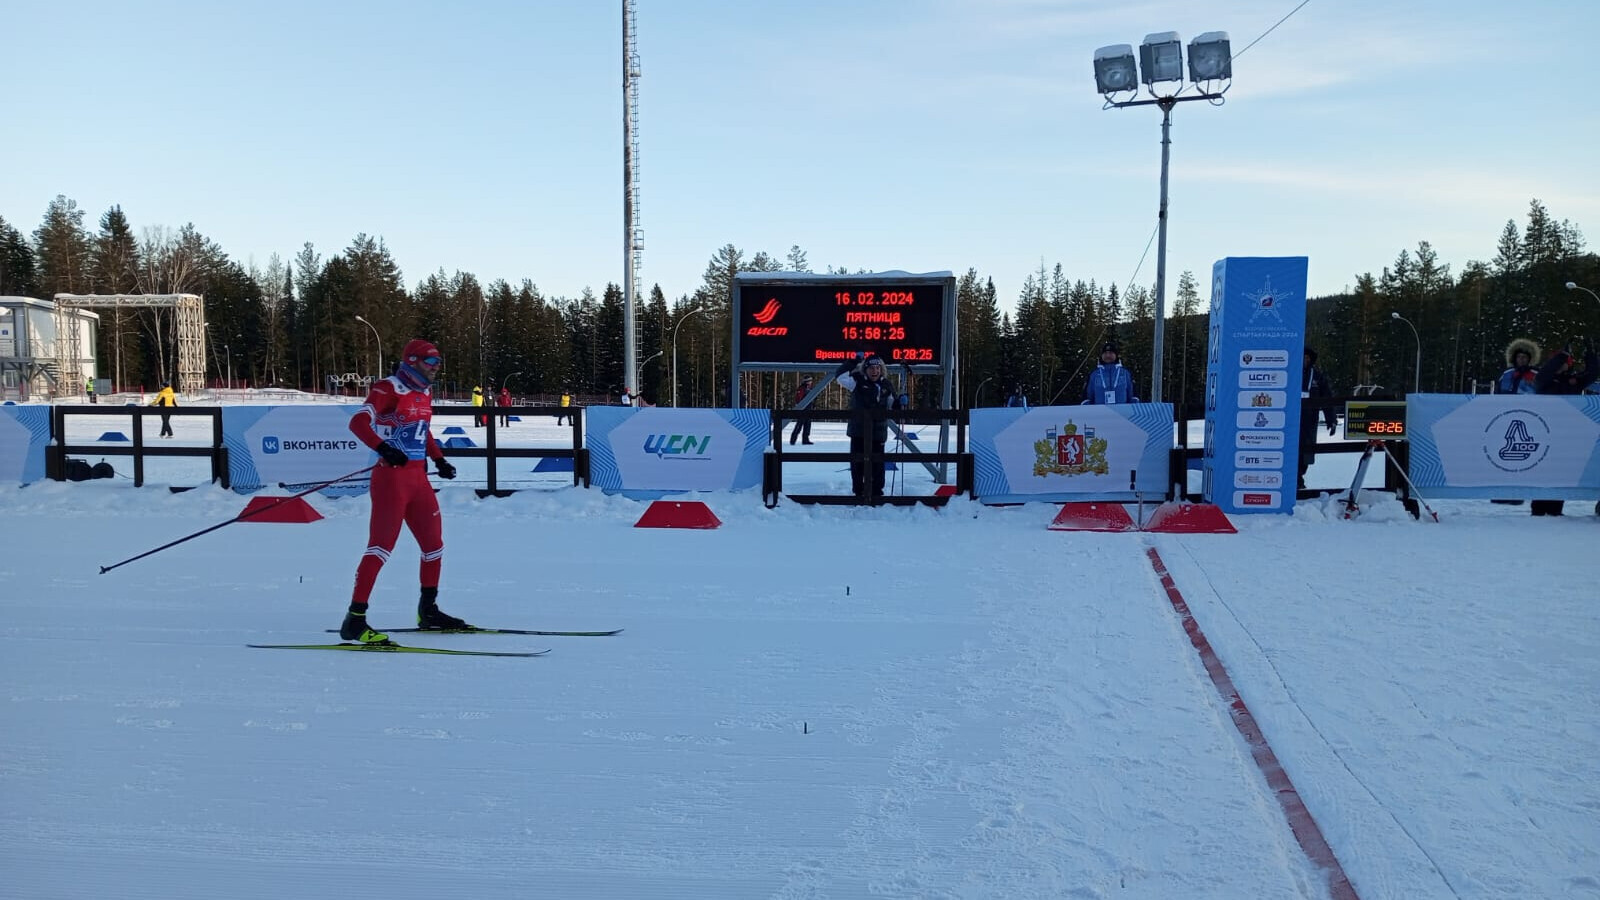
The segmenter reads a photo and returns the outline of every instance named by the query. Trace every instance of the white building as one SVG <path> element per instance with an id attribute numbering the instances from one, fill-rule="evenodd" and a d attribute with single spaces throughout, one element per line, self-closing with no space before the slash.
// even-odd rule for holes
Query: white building
<path id="1" fill-rule="evenodd" d="M 53 302 L 28 297 L 0 296 L 0 398 L 22 400 L 80 396 L 85 394 L 86 380 L 97 377 L 96 341 L 100 316 L 90 310 L 74 308 L 58 310 Z M 75 347 L 69 334 L 64 342 L 58 334 L 58 321 L 64 320 L 77 322 Z"/>

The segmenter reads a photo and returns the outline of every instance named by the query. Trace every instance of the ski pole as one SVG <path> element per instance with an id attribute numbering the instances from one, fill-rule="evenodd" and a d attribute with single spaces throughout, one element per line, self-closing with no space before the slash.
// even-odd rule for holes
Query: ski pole
<path id="1" fill-rule="evenodd" d="M 269 510 L 285 502 L 299 498 L 332 485 L 355 477 L 375 469 L 378 464 L 374 464 L 348 474 L 319 484 L 291 496 L 282 498 L 271 504 L 265 505 L 257 509 L 244 512 L 230 519 L 111 565 L 100 567 L 99 571 L 102 575 L 124 565 L 149 556 Z"/>

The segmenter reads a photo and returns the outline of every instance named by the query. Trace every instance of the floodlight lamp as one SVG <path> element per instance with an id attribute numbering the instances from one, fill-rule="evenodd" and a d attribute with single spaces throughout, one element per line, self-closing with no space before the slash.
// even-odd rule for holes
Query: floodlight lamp
<path id="1" fill-rule="evenodd" d="M 1399 320 L 1401 317 L 1398 312 L 1391 312 L 1391 318 L 1394 320 Z"/>
<path id="2" fill-rule="evenodd" d="M 1181 38 L 1175 31 L 1147 35 L 1140 47 L 1140 65 L 1143 83 L 1148 87 L 1165 82 L 1181 82 L 1183 78 L 1183 67 Z"/>
<path id="3" fill-rule="evenodd" d="M 1188 51 L 1190 80 L 1196 83 L 1232 79 L 1230 43 L 1226 32 L 1208 32 L 1197 37 L 1190 42 Z"/>
<path id="4" fill-rule="evenodd" d="M 1130 44 L 1118 44 L 1099 48 L 1094 54 L 1094 68 L 1098 92 L 1105 95 L 1128 91 L 1138 91 L 1137 64 Z"/>
<path id="5" fill-rule="evenodd" d="M 1574 282 L 1569 281 L 1565 283 L 1566 289 L 1571 290 L 1576 290 L 1579 286 Z"/>

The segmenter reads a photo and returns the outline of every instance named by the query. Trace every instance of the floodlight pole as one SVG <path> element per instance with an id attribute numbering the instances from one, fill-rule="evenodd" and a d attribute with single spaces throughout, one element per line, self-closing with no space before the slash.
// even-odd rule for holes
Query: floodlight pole
<path id="1" fill-rule="evenodd" d="M 1223 94 L 1202 93 L 1189 96 L 1175 96 L 1119 102 L 1107 101 L 1105 108 L 1122 108 L 1134 106 L 1158 105 L 1163 112 L 1161 145 L 1160 194 L 1158 216 L 1158 253 L 1154 305 L 1153 358 L 1150 380 L 1151 387 L 1149 402 L 1158 403 L 1163 401 L 1165 289 L 1169 178 L 1171 109 L 1179 102 L 1198 100 L 1220 100 Z"/>

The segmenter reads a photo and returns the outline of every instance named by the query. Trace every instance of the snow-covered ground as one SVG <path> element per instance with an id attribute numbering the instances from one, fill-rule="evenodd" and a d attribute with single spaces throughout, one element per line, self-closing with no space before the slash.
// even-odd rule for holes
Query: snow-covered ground
<path id="1" fill-rule="evenodd" d="M 0 896 L 23 898 L 590 898 L 1324 898 L 1327 877 L 1307 860 L 1152 571 L 1144 550 L 1156 547 L 1362 898 L 1600 897 L 1600 611 L 1593 551 L 1600 525 L 1584 502 L 1559 519 L 1529 517 L 1526 507 L 1440 501 L 1441 523 L 1417 522 L 1380 494 L 1351 522 L 1328 500 L 1301 502 L 1293 516 L 1238 517 L 1239 535 L 1086 534 L 1048 531 L 1053 504 L 989 508 L 960 499 L 943 508 L 763 507 L 756 494 L 702 496 L 724 525 L 708 532 L 633 528 L 646 504 L 562 485 L 479 501 L 465 472 L 441 490 L 447 548 L 440 605 L 479 624 L 544 629 L 626 628 L 614 638 L 411 636 L 419 646 L 554 650 L 534 660 L 252 650 L 244 644 L 332 640 L 366 536 L 366 498 L 312 499 L 326 519 L 309 525 L 239 523 L 100 576 L 99 568 L 237 515 L 244 498 L 210 486 L 179 494 L 118 479 L 0 488 L 7 525 L 0 561 Z M 417 549 L 404 534 L 374 596 L 374 621 L 404 625 L 415 603 Z M 1337 484 L 1351 457 L 1322 457 L 1311 481 Z M 848 480 L 836 467 L 785 481 L 817 486 Z"/>

